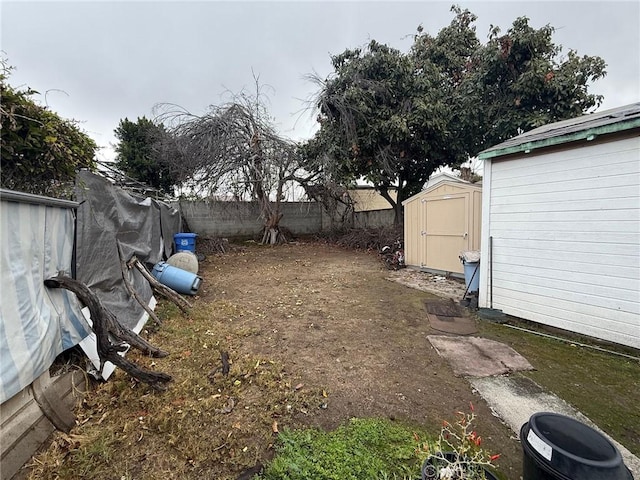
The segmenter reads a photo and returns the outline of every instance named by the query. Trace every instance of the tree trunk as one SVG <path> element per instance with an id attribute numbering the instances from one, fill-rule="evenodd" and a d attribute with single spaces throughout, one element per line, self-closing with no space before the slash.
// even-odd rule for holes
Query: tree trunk
<path id="1" fill-rule="evenodd" d="M 127 349 L 127 344 L 153 357 L 163 357 L 169 354 L 157 348 L 129 329 L 121 325 L 113 313 L 105 308 L 97 296 L 83 283 L 59 273 L 58 275 L 44 281 L 45 286 L 51 288 L 64 288 L 76 294 L 80 301 L 89 308 L 97 343 L 97 350 L 102 366 L 107 360 L 121 368 L 135 378 L 149 385 L 156 390 L 166 390 L 165 384 L 173 378 L 167 374 L 142 369 L 133 363 L 127 360 L 119 354 Z"/>
<path id="2" fill-rule="evenodd" d="M 404 208 L 401 202 L 397 201 L 396 206 L 394 208 L 394 226 L 397 227 L 402 227 L 404 222 Z"/>
<path id="3" fill-rule="evenodd" d="M 286 238 L 282 232 L 279 227 L 279 223 L 283 215 L 282 213 L 269 212 L 268 215 L 269 215 L 266 219 L 263 231 L 262 244 L 268 244 L 272 245 L 286 242 Z"/>
<path id="4" fill-rule="evenodd" d="M 401 195 L 402 191 L 398 186 L 397 191 L 397 196 L 395 201 L 389 194 L 387 186 L 382 186 L 379 190 L 381 196 L 391 205 L 394 212 L 394 226 L 398 227 L 403 224 L 403 207 L 401 201 Z"/>

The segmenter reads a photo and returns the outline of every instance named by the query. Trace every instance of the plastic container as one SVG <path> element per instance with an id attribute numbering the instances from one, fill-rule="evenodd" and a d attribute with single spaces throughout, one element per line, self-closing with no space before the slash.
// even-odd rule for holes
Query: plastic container
<path id="1" fill-rule="evenodd" d="M 478 292 L 479 288 L 479 279 L 480 275 L 479 266 L 480 262 L 463 262 L 465 280 L 466 288 L 469 293 Z"/>
<path id="2" fill-rule="evenodd" d="M 195 295 L 200 287 L 202 280 L 202 278 L 192 273 L 170 265 L 165 262 L 159 262 L 154 267 L 151 274 L 161 283 L 174 290 L 179 293 L 190 295 Z"/>
<path id="3" fill-rule="evenodd" d="M 466 290 L 467 293 L 475 293 L 479 291 L 479 281 L 480 273 L 479 269 L 480 259 L 480 251 L 477 250 L 473 251 L 462 251 L 459 257 L 463 265 L 465 278 Z"/>
<path id="4" fill-rule="evenodd" d="M 197 234 L 191 233 L 178 233 L 174 235 L 174 240 L 176 252 L 185 251 L 189 251 L 195 253 L 196 240 Z"/>
<path id="5" fill-rule="evenodd" d="M 439 480 L 440 478 L 439 470 L 443 467 L 447 466 L 447 464 L 455 462 L 457 455 L 453 452 L 439 452 L 434 455 L 430 455 L 423 463 L 421 471 L 421 480 Z M 476 465 L 475 474 L 477 475 L 472 478 L 480 478 L 477 476 L 483 472 L 485 480 L 499 480 L 491 471 L 484 467 Z"/>
<path id="6" fill-rule="evenodd" d="M 619 451 L 605 436 L 592 428 L 572 418 L 554 413 L 540 412 L 531 416 L 528 422 L 523 425 L 520 432 L 520 437 L 523 450 L 523 480 L 633 480 L 631 473 L 624 464 Z"/>
<path id="7" fill-rule="evenodd" d="M 166 262 L 170 265 L 192 273 L 196 274 L 198 273 L 199 265 L 197 256 L 193 253 L 189 251 L 181 251 L 168 258 Z"/>

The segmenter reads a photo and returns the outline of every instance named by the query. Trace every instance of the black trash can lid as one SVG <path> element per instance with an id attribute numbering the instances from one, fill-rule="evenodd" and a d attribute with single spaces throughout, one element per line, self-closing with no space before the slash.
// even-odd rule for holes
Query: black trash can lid
<path id="1" fill-rule="evenodd" d="M 570 417 L 554 413 L 540 412 L 531 416 L 529 422 L 523 426 L 521 442 L 526 446 L 525 452 L 534 453 L 538 457 L 536 461 L 547 469 L 564 475 L 568 478 L 599 479 L 625 479 L 632 478 L 624 464 L 620 453 L 613 443 L 602 434 L 594 429 Z"/>
<path id="2" fill-rule="evenodd" d="M 596 430 L 570 417 L 553 413 L 542 412 L 532 415 L 529 422 L 530 430 L 545 444 L 565 456 L 584 463 L 602 466 L 603 463 L 609 463 L 613 466 L 619 464 L 621 460 L 621 454 L 609 440 Z M 539 447 L 545 450 L 545 446 L 540 444 Z M 530 435 L 535 443 L 535 437 Z M 534 449 L 537 445 L 531 445 Z"/>

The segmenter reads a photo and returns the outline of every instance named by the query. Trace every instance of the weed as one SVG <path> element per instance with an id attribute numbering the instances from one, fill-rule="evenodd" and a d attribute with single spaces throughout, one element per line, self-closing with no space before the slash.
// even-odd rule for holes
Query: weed
<path id="1" fill-rule="evenodd" d="M 416 433 L 415 429 L 383 419 L 353 419 L 348 423 L 331 432 L 325 432 L 313 429 L 283 431 L 278 439 L 277 454 L 259 478 L 263 480 L 341 479 L 386 478 L 415 478 L 419 476 L 420 466 L 424 456 L 417 447 L 416 438 L 425 437 L 424 432 Z"/>

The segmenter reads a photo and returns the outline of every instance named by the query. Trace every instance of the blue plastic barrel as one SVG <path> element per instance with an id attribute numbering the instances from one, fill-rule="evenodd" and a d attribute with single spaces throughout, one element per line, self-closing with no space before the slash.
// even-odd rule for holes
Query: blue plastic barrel
<path id="1" fill-rule="evenodd" d="M 479 279 L 480 275 L 479 266 L 479 262 L 463 262 L 464 269 L 465 281 L 468 292 L 477 292 L 479 289 Z"/>
<path id="2" fill-rule="evenodd" d="M 165 262 L 159 262 L 154 267 L 151 274 L 161 283 L 174 290 L 179 293 L 190 295 L 195 295 L 197 292 L 202 282 L 202 278 L 192 273 L 170 265 Z"/>
<path id="3" fill-rule="evenodd" d="M 183 251 L 189 251 L 195 254 L 195 250 L 196 240 L 197 234 L 191 233 L 178 233 L 174 235 L 174 241 L 176 249 L 176 252 Z"/>

